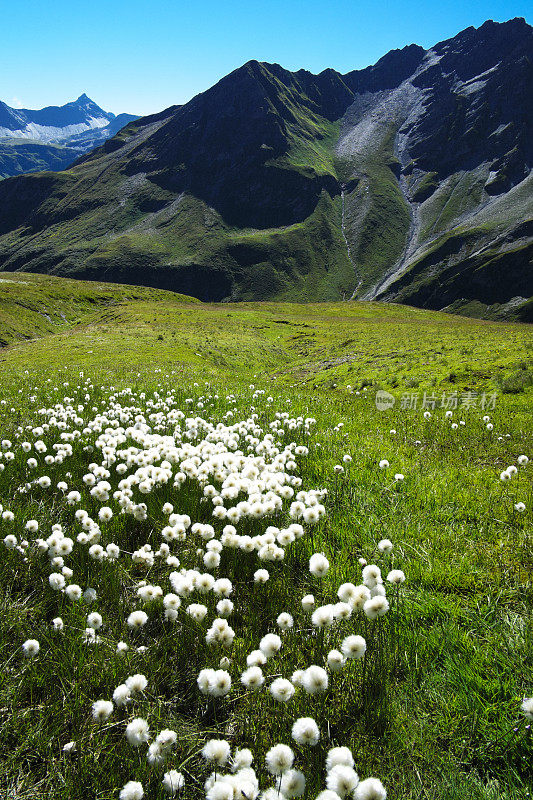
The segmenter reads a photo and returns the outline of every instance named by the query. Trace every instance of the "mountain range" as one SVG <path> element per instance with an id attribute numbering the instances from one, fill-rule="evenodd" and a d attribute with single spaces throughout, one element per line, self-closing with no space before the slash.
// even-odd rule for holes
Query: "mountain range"
<path id="1" fill-rule="evenodd" d="M 505 23 L 487 22 L 427 49 L 414 45 L 391 51 L 371 67 L 342 74 L 330 68 L 316 75 L 304 70 L 290 72 L 278 65 L 250 61 L 186 104 L 133 121 L 64 171 L 24 175 L 0 181 L 0 269 L 34 271 L 88 279 L 121 281 L 171 289 L 206 300 L 297 300 L 381 299 L 493 318 L 533 319 L 533 30 L 521 17 Z"/>
<path id="2" fill-rule="evenodd" d="M 77 157 L 100 144 L 137 117 L 129 114 L 115 115 L 102 109 L 83 93 L 78 99 L 62 106 L 51 106 L 39 110 L 15 109 L 0 101 L 0 178 L 42 170 L 60 170 L 71 164 Z"/>

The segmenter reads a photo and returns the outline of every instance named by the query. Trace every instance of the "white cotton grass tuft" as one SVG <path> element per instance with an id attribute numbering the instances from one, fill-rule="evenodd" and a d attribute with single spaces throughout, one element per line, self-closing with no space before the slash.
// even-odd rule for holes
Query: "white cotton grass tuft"
<path id="1" fill-rule="evenodd" d="M 105 721 L 107 719 L 111 716 L 114 707 L 112 701 L 103 700 L 99 700 L 94 702 L 92 708 L 92 715 L 95 720 L 99 722 Z"/>
<path id="2" fill-rule="evenodd" d="M 226 740 L 218 739 L 212 739 L 207 742 L 202 750 L 202 755 L 205 760 L 219 767 L 224 766 L 228 761 L 230 754 L 230 745 Z"/>
<path id="3" fill-rule="evenodd" d="M 342 652 L 347 659 L 354 659 L 356 660 L 362 658 L 365 654 L 367 647 L 365 639 L 358 635 L 350 635 L 343 640 L 341 647 Z"/>
<path id="4" fill-rule="evenodd" d="M 316 577 L 322 577 L 326 575 L 329 570 L 330 565 L 328 560 L 323 553 L 316 553 L 311 556 L 309 563 L 309 570 L 312 575 Z"/>
<path id="5" fill-rule="evenodd" d="M 281 649 L 282 643 L 280 637 L 276 634 L 266 634 L 261 640 L 259 645 L 259 649 L 263 652 L 267 659 L 273 656 Z"/>
<path id="6" fill-rule="evenodd" d="M 328 773 L 326 779 L 326 784 L 327 788 L 336 793 L 339 797 L 344 798 L 347 794 L 352 794 L 358 785 L 359 781 L 359 777 L 353 768 L 346 764 L 335 764 Z"/>
<path id="7" fill-rule="evenodd" d="M 34 639 L 29 639 L 24 642 L 22 646 L 23 652 L 26 657 L 31 658 L 37 656 L 40 650 L 40 645 L 38 641 Z"/>
<path id="8" fill-rule="evenodd" d="M 147 678 L 142 674 L 137 674 L 130 676 L 126 679 L 125 683 L 132 693 L 135 692 L 143 692 L 146 688 L 148 684 Z"/>
<path id="9" fill-rule="evenodd" d="M 305 791 L 306 782 L 305 775 L 301 771 L 293 769 L 289 769 L 282 774 L 280 784 L 280 791 L 283 796 L 290 799 L 290 798 L 301 797 Z"/>
<path id="10" fill-rule="evenodd" d="M 376 778 L 370 777 L 360 782 L 354 793 L 354 800 L 386 800 L 387 794 L 386 790 L 381 781 Z"/>
<path id="11" fill-rule="evenodd" d="M 394 569 L 389 572 L 387 576 L 387 581 L 394 585 L 399 585 L 403 583 L 406 579 L 405 575 L 403 571 L 398 569 Z"/>
<path id="12" fill-rule="evenodd" d="M 327 660 L 327 665 L 329 669 L 333 672 L 337 672 L 341 671 L 345 663 L 345 659 L 342 653 L 338 650 L 334 649 L 328 653 Z"/>
<path id="13" fill-rule="evenodd" d="M 276 744 L 268 751 L 265 757 L 265 761 L 267 769 L 272 775 L 279 775 L 291 768 L 294 762 L 294 752 L 291 748 L 284 744 Z"/>
<path id="14" fill-rule="evenodd" d="M 388 600 L 384 597 L 378 595 L 365 602 L 363 609 L 366 616 L 370 619 L 375 619 L 386 614 L 389 609 L 389 605 Z"/>
<path id="15" fill-rule="evenodd" d="M 251 666 L 241 674 L 241 681 L 245 688 L 252 690 L 258 690 L 264 685 L 264 679 L 263 672 L 259 666 Z"/>
<path id="16" fill-rule="evenodd" d="M 140 717 L 136 717 L 126 726 L 126 737 L 129 744 L 135 747 L 139 747 L 142 744 L 147 742 L 149 738 L 149 726 L 147 721 Z"/>
<path id="17" fill-rule="evenodd" d="M 128 781 L 121 790 L 119 796 L 119 800 L 141 800 L 144 796 L 144 791 L 143 787 L 141 783 L 137 781 Z"/>
<path id="18" fill-rule="evenodd" d="M 185 783 L 183 774 L 174 769 L 165 772 L 162 783 L 163 787 L 166 793 L 172 796 L 176 794 L 184 787 Z"/>
<path id="19" fill-rule="evenodd" d="M 320 741 L 320 732 L 317 724 L 315 720 L 309 717 L 297 719 L 293 724 L 291 734 L 293 739 L 301 746 L 309 745 L 310 746 L 315 746 Z"/>
<path id="20" fill-rule="evenodd" d="M 329 682 L 327 672 L 321 667 L 317 665 L 312 665 L 304 671 L 302 682 L 304 690 L 309 694 L 314 695 L 327 690 Z"/>
<path id="21" fill-rule="evenodd" d="M 279 702 L 288 702 L 294 694 L 295 690 L 294 685 L 288 680 L 280 677 L 275 679 L 270 686 L 270 693 L 275 700 Z"/>
<path id="22" fill-rule="evenodd" d="M 354 766 L 354 759 L 352 753 L 348 747 L 340 746 L 329 749 L 326 759 L 326 769 L 329 773 L 336 765 L 342 765 L 352 767 Z"/>
<path id="23" fill-rule="evenodd" d="M 533 720 L 533 697 L 525 697 L 521 705 L 521 710 L 525 717 L 529 720 Z"/>

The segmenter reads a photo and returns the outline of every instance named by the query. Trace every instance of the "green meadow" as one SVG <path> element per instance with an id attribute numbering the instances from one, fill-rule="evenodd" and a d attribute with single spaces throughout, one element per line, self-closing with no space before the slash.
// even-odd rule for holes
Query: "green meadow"
<path id="1" fill-rule="evenodd" d="M 533 694 L 532 584 L 533 430 L 533 328 L 524 324 L 489 322 L 380 302 L 206 304 L 166 291 L 4 272 L 0 281 L 0 466 L 1 530 L 0 552 L 0 796 L 7 800 L 116 799 L 130 780 L 142 785 L 146 799 L 168 797 L 163 777 L 172 768 L 184 777 L 178 796 L 219 798 L 208 776 L 230 773 L 229 766 L 211 767 L 201 752 L 209 739 L 252 750 L 257 783 L 234 798 L 315 797 L 327 787 L 326 756 L 332 747 L 350 747 L 361 784 L 372 775 L 381 781 L 390 800 L 522 800 L 532 793 L 533 735 L 520 704 Z M 283 465 L 295 492 L 317 490 L 326 513 L 309 524 L 290 514 L 291 495 L 254 517 L 244 510 L 235 525 L 238 537 L 263 537 L 269 525 L 282 531 L 296 519 L 306 532 L 284 547 L 284 556 L 268 562 L 241 547 L 221 546 L 220 563 L 207 571 L 231 581 L 233 610 L 226 620 L 235 634 L 229 647 L 206 643 L 206 634 L 217 615 L 217 597 L 195 593 L 182 597 L 177 619 L 170 621 L 158 592 L 146 602 L 137 591 L 147 585 L 173 592 L 165 551 L 150 562 L 132 556 L 146 544 L 159 553 L 168 515 L 164 507 L 214 529 L 213 540 L 222 540 L 227 519 L 212 516 L 219 496 L 225 507 L 246 499 L 246 481 L 260 480 L 252 468 L 233 499 L 221 489 L 223 475 L 215 465 L 202 477 L 188 472 L 176 483 L 181 461 L 164 456 L 174 447 L 198 447 L 206 438 L 246 457 L 275 457 L 291 451 Z M 339 586 L 363 582 L 361 559 L 380 568 L 389 608 L 375 620 L 358 608 L 322 628 L 300 602 L 312 593 L 315 609 L 339 603 Z M 299 795 L 265 768 L 265 754 L 278 742 L 291 746 L 306 785 Z M 286 703 L 275 699 L 269 685 L 313 664 L 327 670 L 328 688 L 312 693 L 298 685 Z M 255 692 L 242 682 L 248 656 L 269 632 L 281 636 L 282 648 L 261 667 L 266 683 Z M 204 572 L 208 547 L 201 534 L 190 529 L 168 547 L 182 569 Z M 140 673 L 148 684 L 104 719 L 95 719 L 94 702 L 112 699 L 115 688 Z M 352 635 L 364 636 L 367 651 L 361 659 L 347 659 L 339 673 L 329 667 L 328 655 Z M 196 680 L 202 669 L 224 669 L 231 677 L 231 690 L 222 697 L 201 693 Z M 52 536 L 54 524 L 75 544 L 62 564 L 36 540 Z M 65 566 L 67 583 L 95 589 L 96 599 L 69 600 L 49 579 Z M 290 733 L 296 718 L 314 718 L 321 738 L 313 747 L 296 742 Z M 166 728 L 176 732 L 176 744 L 151 763 L 148 746 Z M 136 717 L 148 721 L 150 739 L 133 747 L 124 731 Z M 147 493 L 133 480 L 129 499 L 119 482 L 150 464 Z M 102 547 L 116 543 L 121 557 L 90 555 L 84 530 Z M 88 474 L 107 476 L 109 499 L 92 494 Z M 310 573 L 309 558 L 323 552 L 330 566 L 323 578 Z M 127 621 L 135 610 L 145 611 L 148 621 L 136 632 Z M 185 608 L 192 603 L 205 605 L 206 619 L 197 622 Z M 104 623 L 87 635 L 88 616 L 96 611 Z M 294 625 L 282 631 L 276 621 L 281 613 L 290 613 Z M 23 643 L 38 640 L 39 654 L 25 657 Z M 386 580 L 392 569 L 406 574 L 400 586 Z M 355 787 L 343 796 L 380 799 Z M 263 585 L 253 575 L 261 567 L 270 573 Z M 164 482 L 160 473 L 165 460 L 173 477 Z M 80 509 L 100 527 L 84 526 Z M 110 520 L 98 515 L 104 505 L 113 511 Z M 381 411 L 382 391 L 393 397 Z M 128 501 L 146 508 L 132 513 Z M 115 441 L 118 426 L 129 431 Z M 393 549 L 377 547 L 388 539 Z"/>

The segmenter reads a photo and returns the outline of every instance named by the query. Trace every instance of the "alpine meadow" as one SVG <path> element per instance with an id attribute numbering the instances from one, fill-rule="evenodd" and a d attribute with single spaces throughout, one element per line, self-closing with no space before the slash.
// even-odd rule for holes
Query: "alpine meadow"
<path id="1" fill-rule="evenodd" d="M 9 100 L 0 109 L 0 800 L 525 800 L 533 797 L 533 305 L 532 254 L 533 30 L 521 17 L 472 27 L 427 49 L 415 44 L 390 52 L 365 70 L 292 72 L 272 63 L 249 61 L 191 100 L 146 117 L 106 112 L 85 94 L 64 105 L 31 110 Z"/>

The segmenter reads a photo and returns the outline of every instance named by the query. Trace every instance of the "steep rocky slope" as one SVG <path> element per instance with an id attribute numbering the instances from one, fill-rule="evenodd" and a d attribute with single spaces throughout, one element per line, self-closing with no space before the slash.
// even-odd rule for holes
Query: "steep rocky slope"
<path id="1" fill-rule="evenodd" d="M 329 69 L 316 76 L 303 70 L 292 74 L 276 64 L 248 63 L 184 105 L 133 122 L 65 172 L 23 176 L 0 183 L 0 269 L 40 271 L 78 277 L 138 283 L 172 289 L 204 299 L 317 299 L 380 298 L 480 315 L 528 317 L 531 312 L 533 217 L 533 29 L 519 19 L 469 29 L 427 51 L 415 45 L 389 53 L 372 67 L 342 75 Z"/>

